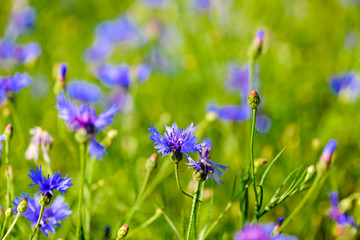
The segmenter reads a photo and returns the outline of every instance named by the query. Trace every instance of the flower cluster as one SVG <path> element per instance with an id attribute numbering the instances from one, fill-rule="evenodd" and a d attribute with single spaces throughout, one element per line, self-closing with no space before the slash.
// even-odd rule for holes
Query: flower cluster
<path id="1" fill-rule="evenodd" d="M 57 98 L 57 104 L 56 108 L 58 109 L 60 113 L 59 117 L 63 119 L 68 126 L 71 131 L 82 131 L 86 134 L 85 138 L 90 140 L 88 150 L 92 158 L 96 157 L 100 160 L 102 159 L 102 155 L 106 155 L 105 147 L 95 140 L 95 136 L 97 132 L 112 124 L 112 120 L 119 109 L 116 105 L 111 106 L 108 110 L 98 115 L 96 113 L 95 109 L 92 105 L 88 104 L 82 104 L 77 106 L 72 102 L 66 99 L 62 92 Z"/>
<path id="2" fill-rule="evenodd" d="M 337 224 L 343 227 L 350 225 L 357 229 L 358 229 L 358 227 L 355 222 L 354 218 L 343 212 L 339 209 L 338 202 L 338 192 L 330 192 L 329 195 L 330 200 L 331 204 L 331 208 L 329 212 L 329 214 L 330 218 L 334 220 Z"/>
<path id="3" fill-rule="evenodd" d="M 48 238 L 50 232 L 55 233 L 55 226 L 61 226 L 60 222 L 70 215 L 72 212 L 67 204 L 64 203 L 64 196 L 59 196 L 54 199 L 52 203 L 49 207 L 45 208 L 44 213 L 40 221 L 40 231 L 45 233 Z M 26 219 L 30 221 L 32 227 L 35 227 L 40 215 L 40 211 L 41 207 L 40 202 L 40 197 L 36 193 L 32 199 L 29 194 L 22 193 L 22 197 L 16 197 L 13 203 L 15 207 L 13 212 L 17 213 L 17 207 L 22 199 L 26 197 L 28 200 L 28 206 L 26 211 L 21 215 L 24 215 Z"/>

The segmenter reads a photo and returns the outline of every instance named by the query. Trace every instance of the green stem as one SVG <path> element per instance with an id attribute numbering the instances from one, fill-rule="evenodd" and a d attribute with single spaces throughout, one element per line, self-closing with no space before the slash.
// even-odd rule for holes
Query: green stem
<path id="1" fill-rule="evenodd" d="M 179 170 L 178 172 L 179 165 L 178 167 L 179 163 L 180 162 L 175 162 L 174 166 L 175 176 L 178 188 L 179 188 L 182 193 L 191 198 L 193 198 L 193 196 L 182 189 L 180 182 L 179 175 Z"/>
<path id="2" fill-rule="evenodd" d="M 80 147 L 80 185 L 79 194 L 78 199 L 79 197 L 78 204 L 77 220 L 76 233 L 76 240 L 80 239 L 80 233 L 82 222 L 82 208 L 84 191 L 85 173 L 85 164 L 86 166 L 85 159 L 86 152 L 85 149 L 86 143 L 82 143 L 79 147 Z"/>
<path id="3" fill-rule="evenodd" d="M 251 176 L 251 180 L 253 184 L 253 186 L 255 197 L 255 218 L 258 214 L 259 206 L 258 200 L 258 196 L 256 186 L 254 160 L 254 156 L 253 149 L 255 132 L 256 116 L 257 112 L 257 108 L 254 108 L 253 111 L 253 116 L 251 129 L 250 146 L 250 164 L 251 168 L 250 172 Z"/>
<path id="4" fill-rule="evenodd" d="M 5 169 L 6 173 L 5 174 L 7 182 L 6 200 L 6 208 L 10 207 L 10 200 L 12 199 L 11 192 L 12 192 L 11 189 L 13 188 L 12 185 L 11 177 L 9 171 L 9 150 L 10 140 L 6 138 L 5 141 Z"/>
<path id="5" fill-rule="evenodd" d="M 277 231 L 277 233 L 280 233 L 288 223 L 290 223 L 292 220 L 296 215 L 303 207 L 319 184 L 321 179 L 321 175 L 317 175 L 311 187 L 301 201 L 297 206 L 286 219 L 284 222 Z"/>
<path id="6" fill-rule="evenodd" d="M 149 182 L 152 171 L 152 169 L 148 169 L 150 170 L 147 170 L 145 176 L 142 186 L 135 202 L 129 213 L 126 218 L 125 223 L 127 223 L 128 224 L 132 218 L 134 214 L 140 207 L 143 201 L 145 192 Z"/>
<path id="7" fill-rule="evenodd" d="M 188 227 L 186 240 L 190 240 L 191 238 L 191 231 L 193 223 L 196 217 L 196 210 L 199 197 L 200 196 L 201 182 L 197 182 L 196 186 L 195 187 L 194 195 L 191 212 L 189 223 Z"/>
<path id="8" fill-rule="evenodd" d="M 139 226 L 133 231 L 129 231 L 131 232 L 126 236 L 129 238 L 140 230 L 146 227 L 152 223 L 159 218 L 162 214 L 163 210 L 159 208 L 160 209 L 157 209 L 154 215 L 149 219 L 145 222 Z M 119 238 L 115 239 L 117 240 L 121 239 Z"/>
<path id="9" fill-rule="evenodd" d="M 15 218 L 13 222 L 5 235 L 2 239 L 3 240 L 5 240 L 7 238 L 14 227 L 19 218 L 21 214 L 19 211 Z"/>
<path id="10" fill-rule="evenodd" d="M 41 208 L 39 217 L 37 222 L 35 228 L 31 237 L 31 240 L 32 240 L 35 235 L 40 224 L 40 222 L 44 213 L 45 207 L 45 205 L 42 205 Z"/>
<path id="11" fill-rule="evenodd" d="M 8 224 L 8 221 L 9 217 L 5 216 L 5 218 L 2 226 L 0 238 L 2 238 L 5 232 L 5 230 Z"/>
<path id="12" fill-rule="evenodd" d="M 176 236 L 179 240 L 181 240 L 181 237 L 175 225 L 174 224 L 165 212 L 163 211 L 162 213 L 165 219 L 173 230 Z"/>
<path id="13" fill-rule="evenodd" d="M 92 205 L 92 191 L 91 187 L 93 182 L 93 178 L 95 165 L 97 160 L 95 159 L 90 159 L 91 163 L 90 165 L 88 182 L 87 186 L 88 192 L 88 205 L 86 208 L 86 224 L 85 222 L 86 229 L 86 233 L 87 239 L 90 239 L 91 233 L 91 223 Z"/>

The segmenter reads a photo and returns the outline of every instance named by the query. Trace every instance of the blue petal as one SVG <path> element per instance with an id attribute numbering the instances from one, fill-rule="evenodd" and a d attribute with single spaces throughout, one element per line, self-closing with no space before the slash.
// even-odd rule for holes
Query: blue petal
<path id="1" fill-rule="evenodd" d="M 69 96 L 74 99 L 85 102 L 96 102 L 100 99 L 102 95 L 100 89 L 97 85 L 83 81 L 79 80 L 75 80 L 77 81 L 72 81 L 67 84 L 66 89 Z"/>
<path id="2" fill-rule="evenodd" d="M 96 158 L 95 157 L 100 160 L 102 160 L 102 156 L 105 155 L 106 155 L 106 148 L 103 146 L 93 138 L 91 138 L 90 141 L 89 145 L 88 150 L 90 154 L 92 159 Z"/>
<path id="3" fill-rule="evenodd" d="M 251 112 L 250 114 L 249 107 L 246 105 L 227 105 L 220 107 L 219 107 L 215 105 L 209 105 L 207 108 L 208 112 L 215 113 L 218 117 L 220 120 L 227 121 L 235 121 L 242 122 L 246 120 L 250 117 Z"/>

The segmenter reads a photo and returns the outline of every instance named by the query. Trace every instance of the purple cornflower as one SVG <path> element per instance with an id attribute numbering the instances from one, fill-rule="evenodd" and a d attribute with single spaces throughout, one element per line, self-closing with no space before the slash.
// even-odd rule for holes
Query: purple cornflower
<path id="1" fill-rule="evenodd" d="M 130 66 L 129 66 L 125 64 L 116 65 L 108 64 L 102 64 L 97 70 L 96 76 L 106 85 L 110 87 L 119 86 L 124 88 L 128 88 L 130 86 L 131 80 L 131 71 Z"/>
<path id="2" fill-rule="evenodd" d="M 338 206 L 338 192 L 334 191 L 335 192 L 329 192 L 329 196 L 331 204 L 331 208 L 329 212 L 329 214 L 330 218 L 334 220 L 337 224 L 343 227 L 350 225 L 357 229 L 358 229 L 358 226 L 357 226 L 353 217 L 348 215 L 344 212 L 341 212 Z"/>
<path id="3" fill-rule="evenodd" d="M 60 222 L 70 215 L 72 212 L 67 204 L 64 203 L 64 196 L 57 196 L 49 207 L 45 207 L 44 213 L 40 222 L 40 231 L 45 233 L 48 238 L 50 232 L 55 233 L 55 226 L 61 227 Z M 13 212 L 17 213 L 17 207 L 21 200 L 26 196 L 28 200 L 28 207 L 26 211 L 21 215 L 25 215 L 25 218 L 31 222 L 31 227 L 35 227 L 36 224 L 39 217 L 40 213 L 41 206 L 39 201 L 40 197 L 34 193 L 34 198 L 31 198 L 29 194 L 22 193 L 22 198 L 16 197 L 13 203 L 15 207 Z"/>
<path id="4" fill-rule="evenodd" d="M 160 134 L 152 123 L 152 128 L 148 128 L 151 134 L 149 138 L 154 141 L 155 149 L 158 149 L 159 154 L 161 152 L 163 157 L 169 153 L 173 152 L 175 156 L 181 155 L 181 159 L 183 153 L 187 154 L 189 152 L 196 152 L 198 143 L 197 142 L 197 137 L 194 136 L 194 133 L 197 128 L 192 122 L 185 131 L 180 127 L 179 130 L 175 121 L 171 127 L 166 126 L 165 137 Z"/>
<path id="5" fill-rule="evenodd" d="M 100 89 L 97 85 L 83 81 L 84 80 L 76 80 L 70 82 L 66 85 L 66 89 L 69 96 L 74 99 L 79 101 L 86 102 L 97 102 L 102 96 Z"/>
<path id="6" fill-rule="evenodd" d="M 346 101 L 353 102 L 359 98 L 360 94 L 360 80 L 358 76 L 355 72 L 346 72 L 341 74 L 332 76 L 329 81 L 329 86 L 333 93 L 341 99 Z"/>
<path id="7" fill-rule="evenodd" d="M 273 223 L 269 223 L 265 224 L 257 223 L 251 224 L 253 223 L 246 223 L 243 228 L 243 229 L 235 233 L 234 238 L 234 240 L 297 240 L 296 236 L 291 236 L 283 234 L 274 235 L 273 232 L 275 228 L 276 230 L 276 225 Z"/>
<path id="8" fill-rule="evenodd" d="M 66 99 L 62 92 L 57 98 L 57 104 L 56 108 L 58 109 L 60 113 L 59 117 L 65 121 L 71 131 L 85 130 L 87 136 L 90 140 L 88 150 L 92 158 L 96 157 L 100 160 L 102 160 L 102 155 L 106 155 L 106 148 L 99 143 L 95 140 L 95 136 L 97 132 L 112 124 L 112 120 L 119 109 L 116 105 L 114 105 L 104 112 L 96 116 L 95 108 L 89 104 L 82 104 L 77 106 L 72 102 Z"/>
<path id="9" fill-rule="evenodd" d="M 219 176 L 224 176 L 224 174 L 220 169 L 226 170 L 229 166 L 222 165 L 214 162 L 210 160 L 211 141 L 207 139 L 205 141 L 197 146 L 199 152 L 200 158 L 196 163 L 188 154 L 187 157 L 190 163 L 188 163 L 190 169 L 193 169 L 197 171 L 202 171 L 205 176 L 209 176 L 212 180 L 219 184 L 224 182 L 220 180 Z"/>
<path id="10" fill-rule="evenodd" d="M 12 76 L 4 77 L 0 77 L 0 103 L 2 103 L 7 97 L 8 96 L 12 96 L 14 92 L 17 92 L 26 87 L 31 83 L 31 80 L 28 74 L 29 73 L 25 73 L 21 74 L 17 72 Z"/>
<path id="11" fill-rule="evenodd" d="M 63 179 L 61 174 L 59 172 L 55 173 L 52 177 L 47 178 L 42 175 L 41 164 L 39 169 L 38 165 L 36 170 L 31 169 L 29 174 L 28 175 L 33 181 L 35 183 L 30 184 L 29 186 L 39 185 L 39 189 L 38 193 L 45 195 L 49 192 L 52 196 L 53 195 L 53 191 L 51 191 L 55 189 L 58 191 L 62 194 L 64 194 L 69 187 L 73 185 L 72 180 L 72 178 L 68 178 L 67 174 Z"/>

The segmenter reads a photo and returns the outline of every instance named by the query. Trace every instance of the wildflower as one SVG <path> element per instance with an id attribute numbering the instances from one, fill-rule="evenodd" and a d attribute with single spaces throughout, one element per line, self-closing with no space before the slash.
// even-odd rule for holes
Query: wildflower
<path id="1" fill-rule="evenodd" d="M 64 203 L 64 196 L 57 196 L 54 200 L 50 206 L 45 208 L 44 213 L 40 222 L 40 231 L 45 233 L 48 238 L 50 232 L 55 233 L 55 226 L 61 226 L 59 222 L 63 220 L 72 213 L 68 205 Z M 32 199 L 29 194 L 22 193 L 22 198 L 16 197 L 13 203 L 15 207 L 14 210 L 17 214 L 17 207 L 22 199 L 26 197 L 28 200 L 28 207 L 26 211 L 21 215 L 25 215 L 25 218 L 31 222 L 31 227 L 35 227 L 40 214 L 41 205 L 40 204 L 40 198 L 35 193 Z"/>
<path id="2" fill-rule="evenodd" d="M 50 134 L 46 131 L 42 130 L 41 127 L 35 127 L 30 130 L 30 135 L 31 133 L 32 137 L 30 141 L 30 144 L 25 153 L 25 157 L 27 160 L 31 160 L 31 159 L 37 162 L 39 158 L 39 147 L 41 147 L 42 155 L 43 153 L 43 158 L 45 162 L 50 163 L 50 158 L 48 154 L 50 148 L 53 141 L 53 139 Z"/>
<path id="3" fill-rule="evenodd" d="M 331 208 L 329 212 L 329 214 L 330 218 L 334 220 L 337 224 L 343 227 L 350 225 L 357 229 L 358 228 L 353 217 L 348 215 L 340 210 L 338 204 L 338 192 L 334 191 L 335 192 L 329 192 L 329 196 L 331 204 Z"/>
<path id="4" fill-rule="evenodd" d="M 277 227 L 274 223 L 269 223 L 265 224 L 257 223 L 251 224 L 253 223 L 246 223 L 243 228 L 243 229 L 235 233 L 234 238 L 234 240 L 294 240 L 298 239 L 296 237 L 283 234 L 274 235 L 273 232 Z"/>
<path id="5" fill-rule="evenodd" d="M 355 72 L 346 72 L 344 73 L 332 76 L 329 81 L 329 86 L 333 93 L 341 99 L 348 102 L 353 102 L 359 98 L 360 94 L 360 80 L 358 76 Z"/>
<path id="6" fill-rule="evenodd" d="M 145 82 L 149 77 L 151 73 L 151 69 L 149 65 L 145 64 L 141 64 L 143 65 L 139 65 L 136 70 L 136 76 L 137 80 L 141 83 Z"/>
<path id="7" fill-rule="evenodd" d="M 41 165 L 39 169 L 38 165 L 36 170 L 31 169 L 29 174 L 28 175 L 33 181 L 35 183 L 30 184 L 29 186 L 39 185 L 39 189 L 38 193 L 41 193 L 45 195 L 49 192 L 52 196 L 54 188 L 62 194 L 64 194 L 69 187 L 73 185 L 72 180 L 72 178 L 68 178 L 67 174 L 63 179 L 61 174 L 59 172 L 55 173 L 52 177 L 45 178 L 42 174 Z"/>
<path id="8" fill-rule="evenodd" d="M 115 114 L 120 110 L 116 105 L 114 105 L 104 112 L 96 116 L 95 108 L 89 104 L 82 104 L 79 106 L 73 105 L 75 104 L 66 99 L 62 92 L 57 98 L 57 104 L 56 108 L 58 109 L 60 113 L 59 117 L 63 119 L 68 126 L 71 131 L 84 132 L 85 138 L 90 140 L 88 150 L 92 158 L 96 157 L 100 160 L 102 160 L 102 155 L 106 155 L 105 147 L 95 140 L 95 136 L 98 131 L 103 129 L 107 126 L 111 125 L 113 119 Z"/>
<path id="9" fill-rule="evenodd" d="M 13 75 L 15 76 L 4 77 L 0 78 L 0 101 L 1 103 L 5 101 L 7 97 L 12 97 L 15 91 L 16 92 L 17 92 L 26 87 L 31 83 L 31 79 L 27 73 L 25 73 L 21 74 L 17 72 Z"/>
<path id="10" fill-rule="evenodd" d="M 194 133 L 197 128 L 192 122 L 185 131 L 180 127 L 179 130 L 175 121 L 171 127 L 166 126 L 165 137 L 160 134 L 152 123 L 152 128 L 149 128 L 150 133 L 152 134 L 149 138 L 154 141 L 155 149 L 158 149 L 158 153 L 162 153 L 163 158 L 166 154 L 172 153 L 172 157 L 174 161 L 181 161 L 183 153 L 187 154 L 189 152 L 197 152 L 197 137 L 194 136 Z"/>
<path id="11" fill-rule="evenodd" d="M 121 111 L 125 111 L 125 112 L 131 109 L 132 109 L 133 104 L 133 100 L 131 96 L 125 89 L 121 88 L 117 88 L 113 90 L 105 96 L 106 100 L 106 107 L 112 106 L 112 105 L 116 104 Z"/>
<path id="12" fill-rule="evenodd" d="M 265 33 L 264 30 L 259 30 L 256 35 L 249 49 L 249 57 L 254 60 L 258 58 L 260 55 L 262 51 L 263 44 L 264 38 Z"/>
<path id="13" fill-rule="evenodd" d="M 91 47 L 87 48 L 84 54 L 84 57 L 86 61 L 90 62 L 94 62 L 101 61 L 105 59 L 109 56 L 110 56 L 113 51 L 113 46 L 107 41 L 105 41 L 101 40 L 103 41 L 96 41 Z"/>
<path id="14" fill-rule="evenodd" d="M 97 85 L 83 81 L 79 80 L 75 80 L 77 81 L 72 81 L 68 83 L 66 87 L 68 95 L 72 98 L 83 102 L 96 102 L 100 99 L 102 95 L 100 89 Z"/>
<path id="15" fill-rule="evenodd" d="M 129 66 L 125 64 L 121 64 L 117 66 L 110 64 L 103 64 L 98 68 L 97 75 L 100 80 L 109 87 L 118 86 L 125 88 L 127 88 L 130 86 L 131 78 L 130 66 Z"/>
<path id="16" fill-rule="evenodd" d="M 200 157 L 200 158 L 196 163 L 188 154 L 187 157 L 190 163 L 187 164 L 191 166 L 190 167 L 188 167 L 195 170 L 195 174 L 200 173 L 200 174 L 203 179 L 201 180 L 206 180 L 207 176 L 208 176 L 214 181 L 219 184 L 224 182 L 220 180 L 219 176 L 224 176 L 223 172 L 220 169 L 226 170 L 229 166 L 222 165 L 214 162 L 210 160 L 211 141 L 209 140 L 205 140 L 204 142 L 198 145 L 198 149 Z"/>
<path id="17" fill-rule="evenodd" d="M 240 93 L 242 101 L 245 102 L 251 89 L 250 90 L 249 73 L 249 65 L 247 64 L 243 66 L 240 66 L 236 63 L 229 63 L 227 71 L 228 77 L 226 80 L 226 87 L 229 92 L 238 91 L 240 90 Z M 257 89 L 259 88 L 258 75 L 259 69 L 256 65 L 255 69 L 254 78 L 254 88 Z"/>
<path id="18" fill-rule="evenodd" d="M 336 148 L 337 144 L 336 140 L 330 139 L 323 150 L 322 154 L 320 158 L 320 162 L 328 166 L 331 162 L 332 155 L 333 155 Z"/>
<path id="19" fill-rule="evenodd" d="M 13 39 L 17 38 L 20 34 L 25 33 L 30 30 L 33 26 L 36 20 L 36 12 L 34 8 L 32 7 L 23 7 L 13 12 L 9 23 L 6 30 L 5 35 L 8 36 L 10 35 Z"/>

